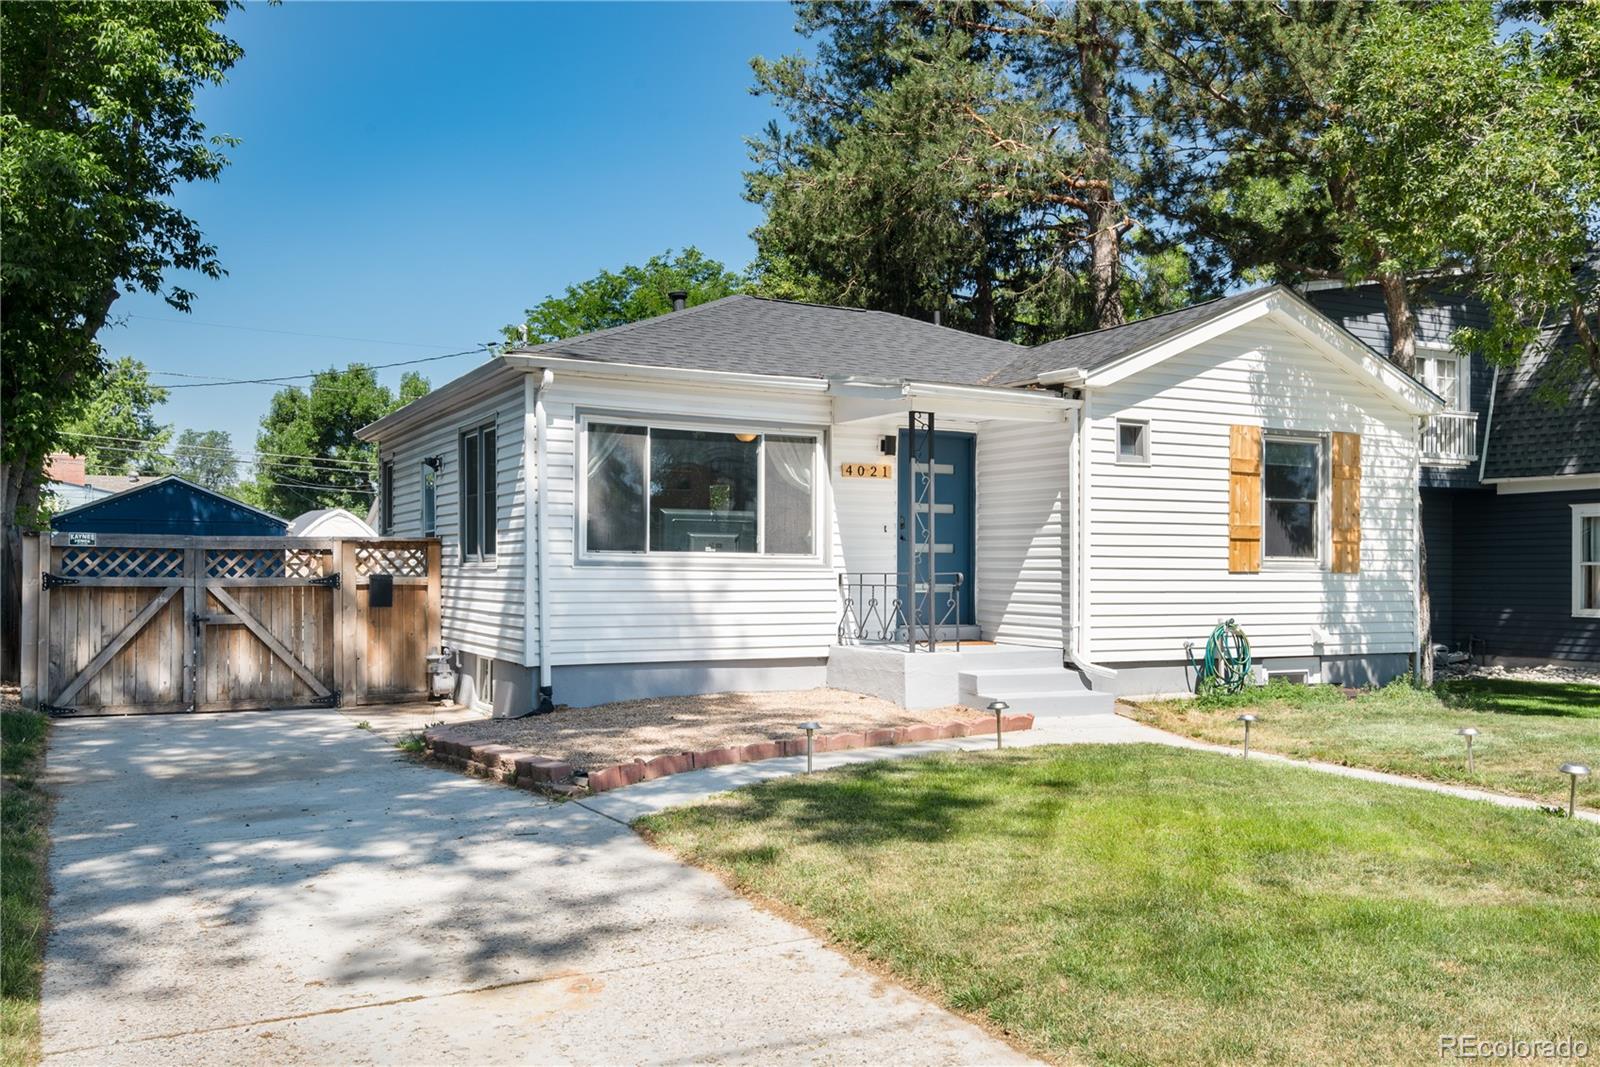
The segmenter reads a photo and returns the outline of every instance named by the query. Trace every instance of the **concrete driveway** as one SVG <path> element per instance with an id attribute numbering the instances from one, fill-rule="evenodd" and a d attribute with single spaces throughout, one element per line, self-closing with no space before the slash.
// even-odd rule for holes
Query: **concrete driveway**
<path id="1" fill-rule="evenodd" d="M 803 930 L 751 907 L 710 876 L 658 853 L 608 815 L 407 762 L 384 741 L 334 711 L 69 720 L 53 730 L 48 772 L 58 792 L 51 859 L 53 928 L 47 947 L 43 1002 L 44 1052 L 51 1063 L 659 1063 L 691 1061 L 981 1063 L 1018 1061 L 1018 1054 L 971 1025 L 851 965 Z"/>

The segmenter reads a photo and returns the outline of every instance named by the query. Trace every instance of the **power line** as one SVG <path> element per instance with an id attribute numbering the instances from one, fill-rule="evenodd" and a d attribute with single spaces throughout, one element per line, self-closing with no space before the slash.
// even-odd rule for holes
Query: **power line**
<path id="1" fill-rule="evenodd" d="M 166 389 L 197 388 L 230 385 L 275 385 L 309 378 L 314 379 L 320 375 L 330 373 L 339 373 L 334 367 L 329 370 L 290 375 L 253 379 L 241 379 L 163 371 L 151 371 L 156 375 L 192 378 L 211 378 L 211 380 L 172 384 L 162 387 Z M 416 359 L 378 364 L 350 364 L 348 369 L 360 369 L 376 370 L 415 365 L 476 354 L 481 355 L 491 346 L 486 344 L 476 348 Z"/>
<path id="2" fill-rule="evenodd" d="M 251 332 L 386 345 L 433 349 L 449 347 L 443 344 L 432 344 L 315 333 L 220 323 L 184 318 L 149 316 L 130 313 L 123 317 L 155 322 L 178 323 Z"/>
<path id="3" fill-rule="evenodd" d="M 242 450 L 229 447 L 194 445 L 173 445 L 188 450 L 197 450 L 230 454 L 240 459 L 270 458 L 301 461 L 318 464 L 341 465 L 366 469 L 375 465 L 375 461 L 310 455 Z M 141 438 L 126 436 L 93 434 L 66 430 L 65 435 L 77 438 L 142 446 L 153 452 L 160 453 L 166 443 L 154 438 Z M 94 445 L 103 450 L 117 450 L 108 446 Z"/>
<path id="4" fill-rule="evenodd" d="M 121 445 L 96 446 L 99 451 L 120 454 L 130 457 L 157 456 L 177 462 L 185 457 L 170 451 Z M 298 483 L 310 488 L 364 492 L 372 491 L 364 485 L 353 485 L 342 483 L 317 484 L 313 483 Z M 342 474 L 357 476 L 371 474 L 374 467 L 368 466 L 360 469 L 312 468 L 318 473 L 325 473 L 329 475 Z M 272 466 L 289 466 L 289 460 L 267 457 L 259 459 L 243 461 L 248 465 L 267 469 L 269 473 Z M 275 483 L 279 481 L 276 476 L 272 476 Z"/>

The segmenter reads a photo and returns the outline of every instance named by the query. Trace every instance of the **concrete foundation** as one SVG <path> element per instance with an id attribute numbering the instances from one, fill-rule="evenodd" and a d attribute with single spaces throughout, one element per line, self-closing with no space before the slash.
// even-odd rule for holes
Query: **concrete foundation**
<path id="1" fill-rule="evenodd" d="M 701 695 L 720 692 L 749 692 L 810 689 L 824 685 L 828 676 L 825 659 L 809 659 L 704 661 L 557 666 L 552 669 L 553 699 L 560 705 L 583 707 L 626 700 L 654 697 Z"/>
<path id="2" fill-rule="evenodd" d="M 1311 657 L 1278 657 L 1254 660 L 1256 681 L 1264 681 L 1267 671 L 1306 671 L 1310 684 L 1334 684 L 1354 687 L 1383 685 L 1399 677 L 1408 676 L 1411 670 L 1410 659 L 1406 654 L 1396 654 Z M 1126 697 L 1165 697 L 1192 694 L 1193 674 L 1183 662 L 1106 664 L 1117 673 L 1113 679 L 1096 681 L 1095 687 Z"/>
<path id="3" fill-rule="evenodd" d="M 933 652 L 907 652 L 903 647 L 860 645 L 836 645 L 831 648 L 827 664 L 827 686 L 874 696 L 913 710 L 947 706 L 962 703 L 961 674 L 981 669 L 1060 669 L 1063 654 L 1061 650 L 1008 646 L 980 646 L 959 650 L 945 647 Z"/>
<path id="4" fill-rule="evenodd" d="M 493 718 L 515 718 L 530 714 L 537 705 L 537 670 L 496 658 L 493 662 L 493 705 L 487 709 Z M 464 706 L 476 708 L 482 706 L 476 683 L 480 657 L 471 653 L 461 652 L 462 665 L 457 677 L 454 699 Z"/>

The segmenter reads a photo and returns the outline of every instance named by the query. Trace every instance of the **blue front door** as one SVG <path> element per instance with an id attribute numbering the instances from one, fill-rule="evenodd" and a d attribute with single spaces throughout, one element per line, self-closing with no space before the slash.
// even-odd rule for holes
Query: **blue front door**
<path id="1" fill-rule="evenodd" d="M 933 512 L 935 589 L 933 606 L 936 621 L 946 625 L 975 623 L 973 571 L 975 494 L 974 462 L 975 438 L 972 434 L 936 431 L 934 435 Z M 926 473 L 920 460 L 912 455 L 907 430 L 901 429 L 899 439 L 898 568 L 902 590 L 909 589 L 914 573 L 917 588 L 908 602 L 908 616 L 913 606 L 918 624 L 928 618 L 926 545 L 916 544 L 919 530 L 913 500 L 926 512 Z M 955 613 L 947 611 L 954 574 L 962 575 Z M 914 569 L 912 563 L 914 550 L 918 561 Z"/>

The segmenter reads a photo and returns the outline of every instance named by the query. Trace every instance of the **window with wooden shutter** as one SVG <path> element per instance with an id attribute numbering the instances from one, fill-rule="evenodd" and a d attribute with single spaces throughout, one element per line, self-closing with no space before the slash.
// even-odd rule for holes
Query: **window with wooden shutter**
<path id="1" fill-rule="evenodd" d="M 1331 433 L 1332 469 L 1331 570 L 1336 573 L 1360 573 L 1361 519 L 1361 462 L 1359 433 Z"/>
<path id="2" fill-rule="evenodd" d="M 1262 431 L 1258 426 L 1235 425 L 1230 427 L 1229 490 L 1229 532 L 1228 563 L 1230 573 L 1257 573 L 1261 570 L 1262 550 Z"/>

